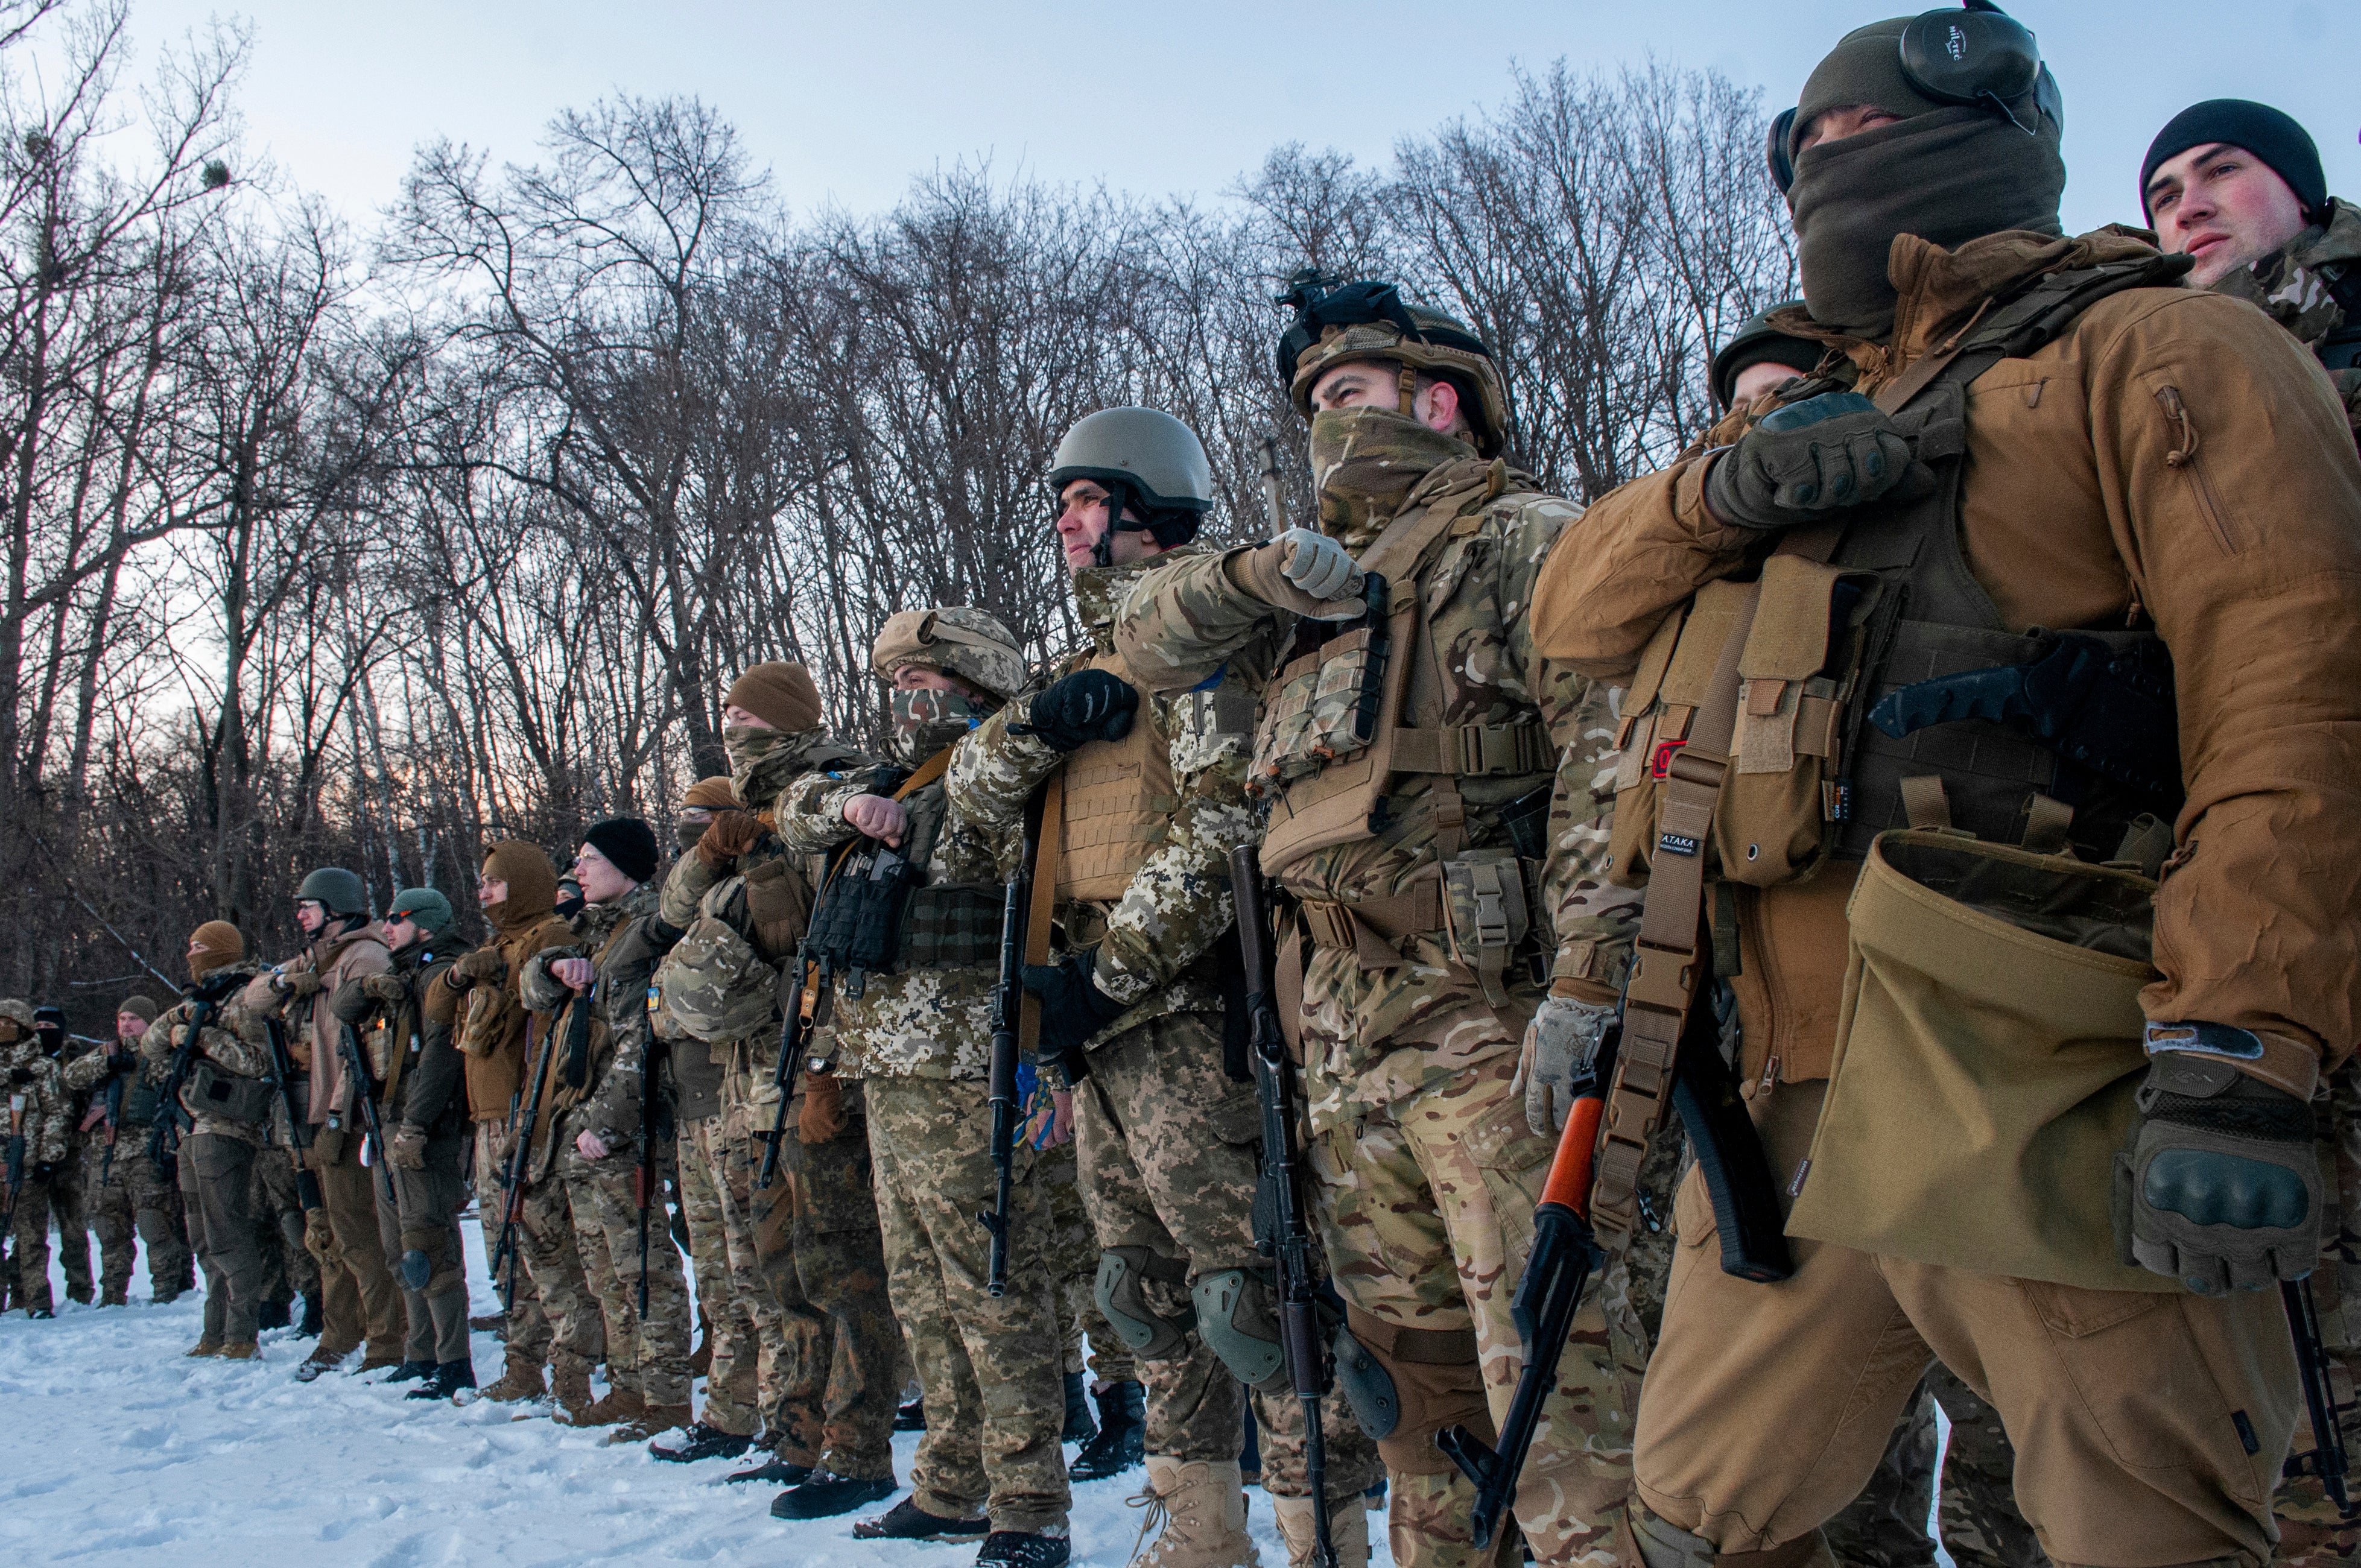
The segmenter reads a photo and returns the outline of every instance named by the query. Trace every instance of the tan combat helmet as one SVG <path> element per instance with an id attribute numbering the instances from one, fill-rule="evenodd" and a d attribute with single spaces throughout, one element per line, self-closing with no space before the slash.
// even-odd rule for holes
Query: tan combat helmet
<path id="1" fill-rule="evenodd" d="M 917 665 L 960 676 L 1004 701 L 1016 696 L 1027 684 L 1028 669 L 1015 636 L 992 614 L 973 607 L 956 606 L 899 612 L 889 618 L 873 646 L 873 664 L 877 673 L 889 680 L 904 665 Z"/>
<path id="2" fill-rule="evenodd" d="M 1187 424 L 1164 411 L 1128 406 L 1103 410 L 1083 418 L 1069 430 L 1054 453 L 1048 480 L 1054 498 L 1078 478 L 1101 484 L 1115 500 L 1111 525 L 1097 543 L 1095 560 L 1100 566 L 1110 565 L 1110 540 L 1116 530 L 1148 532 L 1167 550 L 1192 540 L 1213 502 L 1211 466 L 1203 444 Z"/>
<path id="3" fill-rule="evenodd" d="M 1343 283 L 1308 268 L 1295 274 L 1278 303 L 1295 308 L 1297 314 L 1279 342 L 1276 363 L 1300 413 L 1312 417 L 1311 390 L 1323 373 L 1339 364 L 1376 360 L 1402 366 L 1400 412 L 1410 414 L 1417 372 L 1452 380 L 1459 389 L 1479 455 L 1491 457 L 1502 451 L 1507 425 L 1506 391 L 1488 346 L 1468 326 L 1439 310 L 1404 302 L 1396 284 L 1372 280 Z"/>

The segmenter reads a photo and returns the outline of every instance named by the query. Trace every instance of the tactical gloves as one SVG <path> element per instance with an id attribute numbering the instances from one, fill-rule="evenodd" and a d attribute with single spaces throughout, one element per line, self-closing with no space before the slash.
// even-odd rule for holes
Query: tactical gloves
<path id="1" fill-rule="evenodd" d="M 1062 1063 L 1080 1057 L 1087 1041 L 1131 1006 L 1107 995 L 1096 986 L 1093 977 L 1096 950 L 1094 947 L 1071 954 L 1053 965 L 1022 965 L 1020 979 L 1025 990 L 1041 999 L 1041 1055 Z"/>
<path id="2" fill-rule="evenodd" d="M 1912 449 L 1889 418 L 1863 395 L 1839 390 L 1782 407 L 1755 424 L 1714 463 L 1707 477 L 1705 500 L 1716 518 L 1726 523 L 1770 532 L 1818 521 L 1840 510 L 1879 499 L 1902 483 L 1914 466 Z"/>
<path id="3" fill-rule="evenodd" d="M 30 1168 L 30 1175 L 35 1181 L 47 1182 L 56 1176 L 60 1168 L 57 1163 L 49 1161 L 36 1161 Z"/>
<path id="4" fill-rule="evenodd" d="M 389 973 L 362 976 L 358 983 L 362 992 L 372 1000 L 387 1003 L 399 1003 L 406 997 L 406 987 L 401 977 Z"/>
<path id="5" fill-rule="evenodd" d="M 728 810 L 716 813 L 697 845 L 697 852 L 709 869 L 719 872 L 752 849 L 761 837 L 763 830 L 761 821 L 754 814 L 739 810 Z"/>
<path id="6" fill-rule="evenodd" d="M 379 1001 L 367 987 L 367 980 L 387 978 L 390 976 L 360 977 L 339 987 L 330 997 L 330 1012 L 340 1021 L 346 1024 L 357 1024 L 376 1009 Z"/>
<path id="7" fill-rule="evenodd" d="M 843 1132 L 849 1119 L 843 1105 L 841 1081 L 831 1073 L 807 1072 L 803 1079 L 804 1099 L 798 1113 L 797 1137 L 805 1146 L 829 1143 Z"/>
<path id="8" fill-rule="evenodd" d="M 272 987 L 282 996 L 294 1000 L 306 999 L 317 994 L 324 989 L 324 983 L 315 972 L 308 970 L 297 970 L 273 977 Z"/>
<path id="9" fill-rule="evenodd" d="M 1349 619 L 1361 613 L 1365 574 L 1347 550 L 1337 540 L 1310 529 L 1291 528 L 1267 543 L 1233 555 L 1229 567 L 1241 587 L 1274 607 L 1320 620 Z"/>
<path id="10" fill-rule="evenodd" d="M 1029 703 L 1027 721 L 1009 725 L 1010 733 L 1035 736 L 1060 752 L 1071 752 L 1088 742 L 1118 740 L 1129 733 L 1139 700 L 1137 690 L 1109 672 L 1088 668 L 1061 678 L 1035 696 Z"/>
<path id="11" fill-rule="evenodd" d="M 2224 1057 L 2182 1050 L 2156 1050 L 2136 1102 L 2138 1112 L 2127 1149 L 2115 1157 L 2114 1205 L 2119 1254 L 2153 1272 L 2180 1279 L 2197 1293 L 2213 1295 L 2304 1277 L 2318 1265 L 2323 1193 L 2308 1102 L 2246 1074 Z"/>
<path id="12" fill-rule="evenodd" d="M 10 1069 L 7 1074 L 7 1082 L 13 1087 L 21 1087 L 30 1082 L 34 1076 L 31 1069 L 20 1066 Z"/>
<path id="13" fill-rule="evenodd" d="M 407 1169 L 421 1170 L 425 1168 L 426 1135 L 423 1130 L 405 1122 L 390 1130 L 385 1138 L 388 1161 L 393 1166 Z"/>
<path id="14" fill-rule="evenodd" d="M 497 948 L 484 948 L 469 952 L 456 961 L 449 972 L 447 982 L 455 989 L 463 990 L 476 982 L 505 981 L 508 962 Z"/>
<path id="15" fill-rule="evenodd" d="M 1579 1087 L 1593 1075 L 1601 1041 L 1617 1016 L 1617 1007 L 1554 993 L 1543 998 L 1525 1033 L 1521 1055 L 1512 1087 L 1522 1086 L 1528 1125 L 1536 1135 L 1551 1138 L 1562 1132 Z"/>

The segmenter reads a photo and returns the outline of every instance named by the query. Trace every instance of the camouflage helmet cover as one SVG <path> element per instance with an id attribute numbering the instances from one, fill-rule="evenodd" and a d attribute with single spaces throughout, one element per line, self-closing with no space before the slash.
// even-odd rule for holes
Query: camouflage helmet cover
<path id="1" fill-rule="evenodd" d="M 961 676 L 1005 701 L 1015 696 L 1028 682 L 1028 669 L 1015 636 L 994 615 L 973 607 L 953 606 L 923 610 L 905 610 L 890 617 L 873 645 L 873 663 L 877 674 L 889 679 L 904 665 L 915 665 Z"/>
<path id="2" fill-rule="evenodd" d="M 35 1025 L 34 1011 L 29 1003 L 20 999 L 0 999 L 0 1017 L 13 1021 L 24 1034 L 29 1036 Z"/>
<path id="3" fill-rule="evenodd" d="M 1310 419 L 1312 389 L 1323 375 L 1342 363 L 1377 361 L 1395 363 L 1426 374 L 1450 378 L 1473 390 L 1475 406 L 1466 409 L 1480 455 L 1496 456 L 1504 444 L 1507 423 L 1506 391 L 1488 347 L 1466 324 L 1439 310 L 1401 301 L 1393 284 L 1360 281 L 1323 292 L 1316 280 L 1301 280 L 1297 288 L 1281 302 L 1297 304 L 1298 314 L 1278 350 L 1279 367 L 1298 411 Z"/>

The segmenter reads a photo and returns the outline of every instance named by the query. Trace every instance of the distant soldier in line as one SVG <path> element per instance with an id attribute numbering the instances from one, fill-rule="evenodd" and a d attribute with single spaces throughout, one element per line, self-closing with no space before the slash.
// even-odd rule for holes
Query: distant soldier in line
<path id="1" fill-rule="evenodd" d="M 68 1086 L 68 1150 L 52 1183 L 52 1208 L 58 1236 L 58 1257 L 66 1280 L 67 1299 L 82 1304 L 92 1303 L 95 1294 L 92 1263 L 82 1152 L 90 1141 L 84 1128 L 87 1097 Z M 44 1052 L 59 1069 L 61 1083 L 66 1068 L 93 1047 L 71 1040 L 63 1010 L 51 1004 L 35 1008 L 35 1028 Z"/>
<path id="2" fill-rule="evenodd" d="M 192 1264 L 176 1190 L 147 1159 L 148 1135 L 159 1108 L 158 1088 L 142 1074 L 139 1041 L 157 1016 L 157 1003 L 143 993 L 126 998 L 116 1009 L 115 1039 L 76 1059 L 64 1071 L 68 1089 L 88 1095 L 85 1190 L 101 1252 L 100 1305 L 126 1305 L 137 1244 L 146 1250 L 152 1300 L 159 1304 L 174 1300 L 192 1285 Z"/>
<path id="3" fill-rule="evenodd" d="M 54 1299 L 49 1275 L 49 1233 L 57 1174 L 67 1156 L 68 1098 L 54 1061 L 45 1053 L 36 1032 L 34 1008 L 21 999 L 0 1000 L 0 1077 L 6 1088 L 5 1131 L 14 1171 L 0 1173 L 12 1211 L 12 1244 L 9 1262 L 11 1299 L 33 1319 L 53 1318 Z"/>

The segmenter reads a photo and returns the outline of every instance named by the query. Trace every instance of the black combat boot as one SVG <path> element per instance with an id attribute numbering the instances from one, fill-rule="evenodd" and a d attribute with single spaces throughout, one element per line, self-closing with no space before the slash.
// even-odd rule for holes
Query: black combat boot
<path id="1" fill-rule="evenodd" d="M 315 1338 L 321 1333 L 324 1324 L 320 1295 L 315 1292 L 307 1292 L 302 1297 L 303 1308 L 300 1320 L 295 1325 L 294 1338 Z"/>
<path id="2" fill-rule="evenodd" d="M 294 1322 L 291 1308 L 291 1298 L 275 1296 L 265 1300 L 258 1307 L 257 1324 L 258 1330 L 268 1330 L 290 1327 Z M 159 1301 L 166 1299 L 159 1296 Z"/>
<path id="3" fill-rule="evenodd" d="M 806 1481 L 774 1497 L 769 1512 L 775 1518 L 785 1519 L 810 1519 L 837 1516 L 888 1496 L 896 1489 L 896 1481 L 890 1475 L 879 1478 L 862 1479 L 841 1476 L 822 1469 L 813 1471 Z"/>
<path id="4" fill-rule="evenodd" d="M 986 1539 L 975 1562 L 978 1568 L 1060 1568 L 1071 1560 L 1071 1541 L 1067 1536 L 1027 1532 L 994 1530 Z"/>
<path id="5" fill-rule="evenodd" d="M 793 1488 L 801 1486 L 813 1473 L 813 1466 L 787 1461 L 774 1453 L 761 1464 L 729 1474 L 724 1479 L 727 1484 L 758 1482 Z"/>
<path id="6" fill-rule="evenodd" d="M 462 1389 L 473 1389 L 478 1386 L 470 1357 L 431 1365 L 420 1387 L 410 1391 L 404 1398 L 411 1399 L 443 1399 L 451 1398 Z"/>
<path id="7" fill-rule="evenodd" d="M 922 1431 L 927 1430 L 926 1415 L 922 1399 L 913 1399 L 897 1409 L 893 1430 L 896 1431 Z"/>
<path id="8" fill-rule="evenodd" d="M 381 1381 L 387 1385 L 413 1381 L 433 1376 L 436 1370 L 436 1363 L 404 1359 Z"/>
<path id="9" fill-rule="evenodd" d="M 1115 1476 L 1144 1463 L 1144 1387 L 1138 1380 L 1124 1380 L 1110 1385 L 1097 1394 L 1099 1432 L 1070 1466 L 1070 1478 L 1077 1483 Z"/>
<path id="10" fill-rule="evenodd" d="M 1086 1445 L 1097 1438 L 1098 1429 L 1092 1416 L 1085 1387 L 1084 1374 L 1074 1373 L 1064 1376 L 1065 1415 L 1061 1441 Z"/>
<path id="11" fill-rule="evenodd" d="M 855 1523 L 852 1533 L 857 1540 L 903 1540 L 934 1541 L 958 1541 L 981 1540 L 990 1533 L 988 1519 L 958 1519 L 936 1516 L 918 1508 L 913 1499 L 905 1498 L 883 1515 Z"/>
<path id="12" fill-rule="evenodd" d="M 752 1444 L 752 1435 L 731 1433 L 698 1421 L 653 1440 L 649 1445 L 649 1453 L 657 1460 L 682 1463 L 693 1463 L 714 1457 L 736 1458 L 743 1454 Z"/>

